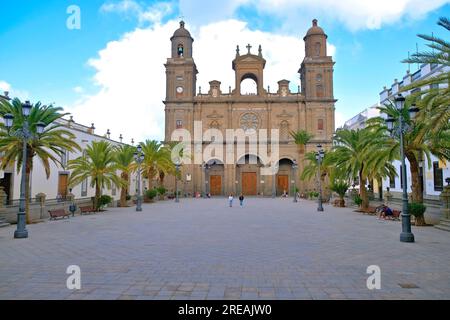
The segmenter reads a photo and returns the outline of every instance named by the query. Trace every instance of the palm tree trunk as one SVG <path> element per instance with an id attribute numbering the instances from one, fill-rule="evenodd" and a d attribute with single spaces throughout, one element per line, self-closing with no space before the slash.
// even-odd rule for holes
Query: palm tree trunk
<path id="1" fill-rule="evenodd" d="M 26 174 L 26 181 L 25 186 L 26 184 L 25 191 L 25 205 L 26 219 L 26 223 L 29 224 L 31 223 L 30 208 L 30 203 L 29 203 L 31 187 L 30 185 L 31 167 L 32 162 L 33 158 L 30 154 L 31 150 L 30 151 L 28 147 L 27 154 L 25 176 Z"/>
<path id="2" fill-rule="evenodd" d="M 101 193 L 100 186 L 99 187 L 98 181 L 96 181 L 95 188 L 95 201 L 94 203 L 95 211 L 99 211 L 100 193 Z"/>
<path id="3" fill-rule="evenodd" d="M 411 182 L 412 194 L 412 198 L 413 202 L 423 203 L 423 194 L 421 189 L 420 176 L 420 171 L 419 164 L 414 154 L 409 154 L 409 152 L 406 156 L 410 164 Z"/>
<path id="4" fill-rule="evenodd" d="M 120 205 L 121 207 L 125 207 L 127 206 L 127 202 L 126 198 L 128 193 L 128 186 L 123 186 L 121 189 L 120 201 Z M 128 181 L 128 175 L 126 172 L 122 172 L 121 177 L 123 180 Z"/>
<path id="5" fill-rule="evenodd" d="M 298 145 L 299 161 L 298 160 L 299 170 L 296 172 L 300 173 L 303 172 L 303 171 L 305 167 L 305 160 L 304 153 L 305 145 Z M 300 183 L 301 185 L 299 186 L 300 194 L 304 194 L 305 192 L 305 188 L 304 183 L 302 180 Z M 294 177 L 294 178 L 297 182 L 298 177 Z"/>
<path id="6" fill-rule="evenodd" d="M 367 209 L 369 206 L 369 202 L 368 195 L 365 183 L 366 183 L 366 177 L 363 176 L 361 172 L 363 170 L 361 169 L 359 176 L 360 198 L 361 196 L 362 202 L 361 206 L 363 210 L 364 209 Z"/>

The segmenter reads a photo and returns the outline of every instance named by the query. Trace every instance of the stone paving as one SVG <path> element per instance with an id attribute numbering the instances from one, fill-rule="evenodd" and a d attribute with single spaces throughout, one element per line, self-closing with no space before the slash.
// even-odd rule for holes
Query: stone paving
<path id="1" fill-rule="evenodd" d="M 323 213 L 316 212 L 316 203 L 304 200 L 294 204 L 291 199 L 246 199 L 245 207 L 227 207 L 227 199 L 181 199 L 180 203 L 165 201 L 144 205 L 142 213 L 130 208 L 111 208 L 105 213 L 29 225 L 29 239 L 13 239 L 14 226 L 0 228 L 0 299 L 390 299 L 450 299 L 450 233 L 430 227 L 413 227 L 416 243 L 399 243 L 400 223 L 393 221 L 381 221 L 372 216 L 362 215 L 347 208 L 336 208 L 326 205 Z M 78 265 L 81 269 L 81 290 L 69 290 L 66 286 L 66 270 L 69 265 Z M 381 269 L 381 290 L 368 290 L 365 282 L 369 276 L 366 272 L 368 265 L 378 265 Z M 400 284 L 415 287 L 403 289 Z"/>

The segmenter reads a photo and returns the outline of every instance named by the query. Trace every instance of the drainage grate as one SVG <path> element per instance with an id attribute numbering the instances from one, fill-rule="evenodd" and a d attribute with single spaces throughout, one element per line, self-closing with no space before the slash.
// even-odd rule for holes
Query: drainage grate
<path id="1" fill-rule="evenodd" d="M 407 289 L 411 289 L 418 288 L 420 287 L 413 283 L 399 283 L 399 286 L 402 288 Z"/>

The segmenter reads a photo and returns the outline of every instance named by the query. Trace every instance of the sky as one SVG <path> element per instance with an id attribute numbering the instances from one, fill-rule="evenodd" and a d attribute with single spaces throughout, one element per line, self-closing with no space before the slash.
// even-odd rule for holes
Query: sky
<path id="1" fill-rule="evenodd" d="M 97 134 L 103 135 L 110 128 L 112 138 L 117 140 L 121 133 L 125 142 L 153 139 L 163 140 L 164 131 L 165 62 L 170 55 L 170 38 L 183 18 L 194 39 L 193 55 L 199 71 L 197 83 L 206 92 L 212 79 L 222 81 L 222 91 L 227 92 L 230 85 L 234 89 L 234 75 L 231 65 L 238 44 L 242 51 L 249 42 L 253 47 L 252 52 L 256 53 L 259 44 L 266 62 L 263 87 L 276 88 L 278 80 L 285 79 L 291 80 L 291 89 L 296 91 L 299 84 L 298 70 L 304 57 L 304 36 L 315 17 L 328 36 L 328 49 L 335 62 L 334 75 L 334 93 L 336 100 L 336 128 L 364 109 L 377 103 L 383 86 L 390 86 L 396 78 L 401 79 L 407 70 L 417 71 L 417 65 L 408 66 L 400 61 L 417 50 L 426 50 L 425 43 L 416 36 L 420 33 L 445 37 L 444 29 L 435 24 L 440 16 L 450 17 L 450 0 L 231 0 L 227 1 L 191 0 L 168 1 L 132 0 L 14 0 L 0 0 L 0 92 L 7 90 L 12 97 L 61 106 L 73 115 L 75 121 L 87 125 L 95 124 Z"/>

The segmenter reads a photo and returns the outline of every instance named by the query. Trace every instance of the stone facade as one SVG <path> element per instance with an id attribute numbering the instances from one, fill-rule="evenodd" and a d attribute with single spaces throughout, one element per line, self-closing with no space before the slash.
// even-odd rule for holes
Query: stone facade
<path id="1" fill-rule="evenodd" d="M 327 53 L 326 34 L 317 24 L 317 20 L 313 20 L 313 25 L 308 31 L 305 37 L 305 57 L 299 69 L 301 84 L 296 92 L 291 92 L 288 80 L 279 80 L 276 93 L 264 89 L 264 68 L 266 63 L 260 45 L 257 54 L 252 54 L 250 44 L 242 55 L 238 46 L 232 65 L 235 75 L 235 89 L 230 88 L 224 92 L 220 81 L 211 81 L 209 90 L 205 93 L 196 92 L 196 76 L 198 72 L 193 57 L 192 45 L 194 40 L 185 28 L 184 22 L 180 22 L 180 27 L 171 38 L 172 46 L 172 55 L 166 62 L 165 141 L 175 140 L 173 133 L 180 129 L 185 129 L 194 136 L 194 124 L 201 122 L 201 130 L 216 129 L 225 137 L 227 129 L 257 130 L 262 129 L 279 129 L 279 170 L 275 177 L 261 174 L 261 168 L 265 166 L 260 157 L 249 151 L 250 144 L 246 141 L 246 153 L 238 154 L 237 145 L 234 146 L 235 161 L 226 161 L 214 155 L 204 157 L 205 165 L 200 163 L 182 165 L 179 189 L 185 194 L 208 193 L 220 195 L 243 193 L 249 195 L 271 195 L 275 188 L 278 195 L 285 190 L 291 193 L 293 189 L 293 179 L 301 191 L 314 188 L 314 184 L 302 183 L 291 167 L 294 160 L 299 164 L 299 174 L 303 166 L 303 154 L 290 135 L 290 131 L 306 130 L 315 137 L 306 145 L 305 153 L 316 149 L 316 145 L 320 143 L 326 149 L 330 147 L 334 126 L 334 105 L 336 101 L 333 95 L 333 60 Z M 255 94 L 242 94 L 241 89 L 241 82 L 247 79 L 253 79 L 257 88 Z M 174 190 L 174 178 L 168 178 L 166 182 L 169 190 Z M 201 142 L 200 147 L 204 151 L 208 149 L 209 142 Z M 223 150 L 224 158 L 227 151 L 224 143 Z M 191 144 L 194 151 L 195 142 Z"/>

